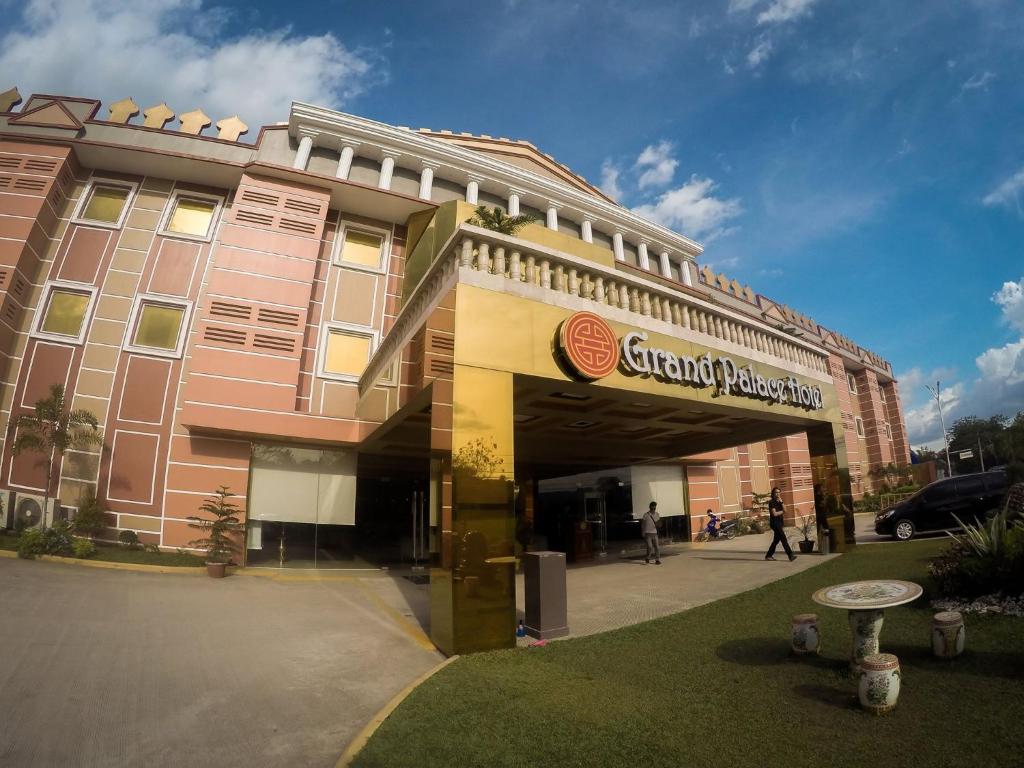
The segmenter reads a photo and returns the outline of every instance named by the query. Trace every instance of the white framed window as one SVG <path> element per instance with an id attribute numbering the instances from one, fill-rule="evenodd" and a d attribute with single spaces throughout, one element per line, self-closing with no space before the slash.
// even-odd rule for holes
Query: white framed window
<path id="1" fill-rule="evenodd" d="M 138 183 L 102 178 L 93 178 L 81 196 L 72 219 L 76 223 L 83 223 L 117 229 L 122 227 L 138 188 Z"/>
<path id="2" fill-rule="evenodd" d="M 223 205 L 223 198 L 216 196 L 180 190 L 174 192 L 166 205 L 159 228 L 159 234 L 166 236 L 203 241 L 207 241 L 211 239 Z"/>
<path id="3" fill-rule="evenodd" d="M 191 302 L 150 294 L 140 294 L 134 301 L 124 347 L 128 351 L 143 354 L 165 357 L 178 358 L 182 355 L 192 309 Z"/>
<path id="4" fill-rule="evenodd" d="M 851 373 L 847 373 L 848 386 L 850 393 L 857 393 L 857 389 L 855 377 Z"/>
<path id="5" fill-rule="evenodd" d="M 380 273 L 386 271 L 387 258 L 390 254 L 390 230 L 343 221 L 338 234 L 335 255 L 335 264 L 351 268 Z"/>
<path id="6" fill-rule="evenodd" d="M 862 438 L 865 436 L 863 420 L 859 417 L 856 417 L 855 420 L 856 431 L 858 436 Z"/>
<path id="7" fill-rule="evenodd" d="M 81 344 L 84 339 L 90 317 L 96 301 L 97 287 L 63 281 L 50 281 L 45 284 L 33 322 L 31 333 L 34 336 L 72 344 Z"/>
<path id="8" fill-rule="evenodd" d="M 892 437 L 891 428 L 889 423 L 885 423 L 884 428 L 885 426 L 885 433 L 888 440 L 891 441 Z"/>
<path id="9" fill-rule="evenodd" d="M 378 338 L 376 331 L 360 326 L 356 326 L 339 323 L 327 323 L 322 326 L 322 330 L 318 353 L 319 358 L 318 371 L 321 377 L 336 380 L 354 382 L 361 376 L 377 346 Z"/>

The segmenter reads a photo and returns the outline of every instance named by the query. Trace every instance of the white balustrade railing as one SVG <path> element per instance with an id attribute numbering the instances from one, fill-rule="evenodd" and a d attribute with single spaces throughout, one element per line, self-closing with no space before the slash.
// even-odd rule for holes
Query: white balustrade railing
<path id="1" fill-rule="evenodd" d="M 469 225 L 464 225 L 453 236 L 410 295 L 360 378 L 360 390 L 364 391 L 380 378 L 422 323 L 423 318 L 457 280 L 459 268 L 483 272 L 555 292 L 566 294 L 662 321 L 697 334 L 704 335 L 829 375 L 828 357 L 764 325 L 648 280 L 567 255 L 557 251 Z"/>
<path id="2" fill-rule="evenodd" d="M 502 276 L 507 279 L 570 295 L 666 322 L 676 326 L 829 375 L 827 357 L 762 324 L 743 318 L 740 314 L 721 310 L 693 297 L 630 274 L 580 260 L 547 248 L 533 247 L 527 242 L 467 225 L 455 240 L 455 252 L 448 258 L 457 258 L 460 267 Z"/>

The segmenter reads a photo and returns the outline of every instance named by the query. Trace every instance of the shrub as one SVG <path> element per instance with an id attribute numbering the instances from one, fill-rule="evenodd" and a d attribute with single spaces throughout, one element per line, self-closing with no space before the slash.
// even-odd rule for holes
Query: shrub
<path id="1" fill-rule="evenodd" d="M 134 530 L 122 530 L 118 535 L 118 541 L 125 547 L 133 549 L 139 546 L 139 541 L 138 536 Z"/>
<path id="2" fill-rule="evenodd" d="M 32 559 L 39 555 L 69 555 L 72 550 L 72 540 L 69 523 L 60 521 L 50 528 L 30 528 L 23 530 L 18 539 L 18 556 L 27 559 Z"/>
<path id="3" fill-rule="evenodd" d="M 192 541 L 189 546 L 205 551 L 208 562 L 219 562 L 228 563 L 237 546 L 231 536 L 242 534 L 244 527 L 237 515 L 238 506 L 227 500 L 233 495 L 227 486 L 221 486 L 215 493 L 213 498 L 206 499 L 199 509 L 208 517 L 189 516 L 189 527 L 205 532 L 206 536 Z"/>
<path id="4" fill-rule="evenodd" d="M 1004 508 L 985 523 L 965 524 L 963 534 L 953 536 L 954 542 L 951 547 L 931 564 L 929 570 L 940 592 L 949 596 L 971 598 L 998 593 L 1013 596 L 1024 594 L 1024 522 L 1019 519 L 1008 498 Z"/>
<path id="5" fill-rule="evenodd" d="M 74 539 L 72 546 L 72 552 L 75 557 L 81 559 L 87 559 L 97 554 L 97 548 L 89 539 Z"/>
<path id="6" fill-rule="evenodd" d="M 144 551 L 155 554 L 160 554 L 161 551 L 158 545 L 149 543 L 143 546 Z"/>
<path id="7" fill-rule="evenodd" d="M 82 500 L 71 527 L 77 535 L 94 536 L 100 533 L 107 525 L 103 507 L 95 496 L 90 494 Z"/>

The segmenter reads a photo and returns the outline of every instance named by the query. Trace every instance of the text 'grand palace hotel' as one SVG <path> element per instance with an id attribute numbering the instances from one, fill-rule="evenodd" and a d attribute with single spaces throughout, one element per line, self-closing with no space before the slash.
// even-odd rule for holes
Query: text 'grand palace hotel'
<path id="1" fill-rule="evenodd" d="M 430 566 L 432 639 L 446 653 L 510 645 L 513 639 L 515 555 L 524 547 L 562 550 L 577 559 L 621 551 L 650 500 L 657 500 L 670 537 L 683 540 L 704 525 L 707 508 L 731 515 L 777 484 L 793 517 L 812 513 L 815 503 L 840 510 L 871 487 L 870 470 L 909 459 L 899 394 L 888 362 L 811 319 L 697 263 L 699 244 L 630 212 L 526 141 L 399 127 L 295 102 L 285 123 L 262 128 L 254 144 L 237 141 L 245 126 L 236 117 L 217 122 L 218 136 L 201 135 L 212 121 L 199 110 L 176 116 L 165 104 L 143 110 L 127 99 L 102 112 L 95 99 L 34 95 L 22 102 L 13 89 L 0 97 L 0 377 L 5 430 L 1 469 L 7 522 L 39 512 L 47 471 L 39 453 L 11 454 L 16 419 L 59 382 L 75 407 L 93 412 L 102 426 L 102 448 L 68 452 L 54 469 L 51 491 L 71 516 L 85 495 L 95 494 L 108 511 L 108 539 L 129 528 L 144 542 L 176 549 L 196 537 L 185 521 L 218 486 L 228 486 L 245 512 L 246 537 L 236 559 L 247 566 L 371 568 L 404 562 Z M 477 204 L 536 216 L 536 221 L 510 236 L 468 223 Z"/>

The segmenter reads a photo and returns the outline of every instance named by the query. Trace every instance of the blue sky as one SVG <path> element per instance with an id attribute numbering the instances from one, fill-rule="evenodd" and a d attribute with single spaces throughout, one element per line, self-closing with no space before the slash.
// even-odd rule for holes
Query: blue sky
<path id="1" fill-rule="evenodd" d="M 286 118 L 289 99 L 306 100 L 392 123 L 529 139 L 630 206 L 705 243 L 704 261 L 888 358 L 899 375 L 913 445 L 936 439 L 941 432 L 923 383 L 941 378 L 947 421 L 965 414 L 1013 413 L 1024 408 L 1024 31 L 1024 4 L 1010 0 L 893 3 L 873 0 L 724 0 L 664 3 L 520 1 L 484 3 L 245 3 L 190 0 L 32 0 L 27 4 L 0 0 L 0 11 L 17 20 L 0 42 L 0 73 L 23 89 L 155 102 L 165 100 L 180 112 L 201 105 L 215 119 L 237 112 L 252 125 Z"/>

